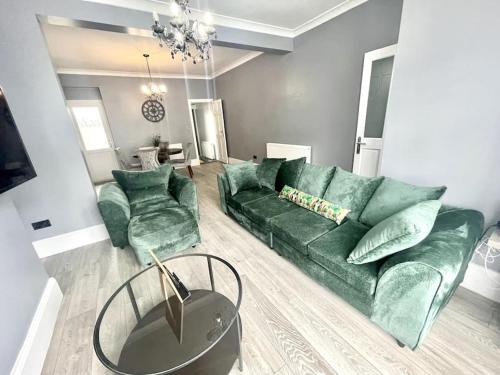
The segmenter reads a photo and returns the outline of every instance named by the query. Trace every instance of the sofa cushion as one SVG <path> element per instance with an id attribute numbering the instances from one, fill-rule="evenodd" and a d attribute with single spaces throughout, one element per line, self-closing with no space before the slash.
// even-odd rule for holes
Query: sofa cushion
<path id="1" fill-rule="evenodd" d="M 287 159 L 284 158 L 263 158 L 262 163 L 257 166 L 257 176 L 262 187 L 267 187 L 274 190 L 276 186 L 276 182 L 277 174 L 280 168 L 282 163 Z"/>
<path id="2" fill-rule="evenodd" d="M 117 182 L 127 194 L 131 190 L 143 189 L 149 187 L 160 185 L 164 185 L 168 187 L 169 178 L 172 171 L 172 165 L 165 164 L 154 170 L 142 171 L 113 170 L 112 173 Z"/>
<path id="3" fill-rule="evenodd" d="M 128 239 L 130 244 L 133 248 L 139 260 L 143 265 L 152 262 L 152 258 L 149 253 L 151 249 L 158 258 L 162 260 L 177 251 L 184 250 L 195 244 L 200 243 L 200 237 L 197 222 L 192 213 L 186 207 L 172 207 L 164 210 L 133 217 L 130 222 L 129 227 Z"/>
<path id="4" fill-rule="evenodd" d="M 377 282 L 377 277 L 380 266 L 380 262 L 376 262 L 360 265 L 349 264 L 346 259 L 361 238 L 368 232 L 369 228 L 358 222 L 347 220 L 346 222 L 308 245 L 309 257 L 316 263 L 322 266 L 359 291 L 369 295 L 374 295 Z"/>
<path id="5" fill-rule="evenodd" d="M 335 167 L 329 166 L 324 166 L 308 164 L 305 164 L 301 174 L 299 182 L 298 181 L 297 189 L 312 195 L 322 198 L 327 188 L 330 183 L 335 171 Z"/>
<path id="6" fill-rule="evenodd" d="M 358 220 L 360 215 L 377 188 L 383 180 L 383 177 L 370 178 L 357 175 L 344 170 L 337 166 L 332 180 L 325 193 L 323 199 L 334 203 L 342 207 L 349 209 L 350 211 L 347 217 L 352 220 Z"/>
<path id="7" fill-rule="evenodd" d="M 299 207 L 299 209 L 278 216 L 270 220 L 271 224 L 272 233 L 284 241 L 288 243 L 305 255 L 307 255 L 307 245 L 314 240 L 336 227 L 338 225 L 333 221 L 325 218 L 315 213 Z"/>
<path id="8" fill-rule="evenodd" d="M 436 200 L 431 200 L 418 203 L 399 212 L 382 221 L 368 231 L 364 237 L 359 242 L 347 259 L 348 263 L 360 264 L 372 262 L 378 260 L 395 253 L 409 248 L 418 244 L 428 236 L 432 229 L 441 205 L 440 201 Z"/>
<path id="9" fill-rule="evenodd" d="M 286 185 L 279 194 L 279 198 L 285 199 L 292 202 L 297 205 L 320 215 L 334 221 L 335 221 L 339 226 L 350 211 L 335 204 L 290 187 Z"/>
<path id="10" fill-rule="evenodd" d="M 259 224 L 260 226 L 269 230 L 271 229 L 270 220 L 279 215 L 290 212 L 299 208 L 298 206 L 291 202 L 281 199 L 274 195 L 270 195 L 260 199 L 248 203 L 243 206 L 243 214 L 255 223 Z"/>
<path id="11" fill-rule="evenodd" d="M 263 187 L 264 188 L 259 188 L 247 190 L 242 191 L 233 196 L 228 197 L 228 205 L 237 211 L 242 212 L 242 206 L 248 203 L 267 196 L 272 195 L 277 196 L 277 193 L 273 190 Z"/>
<path id="12" fill-rule="evenodd" d="M 422 187 L 409 184 L 386 177 L 377 189 L 363 211 L 360 217 L 361 222 L 370 226 L 374 226 L 383 220 L 402 210 L 411 206 L 417 203 L 429 200 L 437 200 L 443 195 L 446 190 L 446 186 L 434 187 Z"/>
<path id="13" fill-rule="evenodd" d="M 166 185 L 162 183 L 161 185 L 157 185 L 140 189 L 135 189 L 126 191 L 130 205 L 151 200 L 157 200 L 171 197 Z"/>
<path id="14" fill-rule="evenodd" d="M 252 161 L 241 162 L 243 163 L 233 164 L 223 164 L 224 169 L 229 183 L 231 195 L 236 195 L 240 191 L 252 189 L 256 188 L 260 188 L 260 184 L 257 177 L 256 171 L 256 167 Z"/>
<path id="15" fill-rule="evenodd" d="M 136 216 L 163 210 L 167 208 L 176 207 L 180 205 L 178 201 L 170 194 L 167 191 L 167 195 L 161 198 L 138 201 L 130 204 L 131 216 Z"/>
<path id="16" fill-rule="evenodd" d="M 278 172 L 276 180 L 276 190 L 279 191 L 286 185 L 296 188 L 300 178 L 303 169 L 306 162 L 306 158 L 302 157 L 297 159 L 289 160 L 282 163 Z"/>

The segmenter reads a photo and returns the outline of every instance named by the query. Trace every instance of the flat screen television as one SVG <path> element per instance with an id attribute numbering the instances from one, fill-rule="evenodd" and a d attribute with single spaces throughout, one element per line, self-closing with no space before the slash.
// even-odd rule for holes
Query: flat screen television
<path id="1" fill-rule="evenodd" d="M 35 177 L 36 173 L 29 157 L 27 153 L 3 92 L 0 87 L 0 194 Z"/>

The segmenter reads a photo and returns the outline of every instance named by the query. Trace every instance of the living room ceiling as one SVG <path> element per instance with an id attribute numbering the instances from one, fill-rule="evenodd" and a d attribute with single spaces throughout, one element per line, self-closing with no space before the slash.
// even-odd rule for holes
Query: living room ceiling
<path id="1" fill-rule="evenodd" d="M 193 65 L 190 61 L 182 63 L 180 55 L 172 60 L 169 49 L 159 47 L 158 41 L 152 38 L 90 29 L 42 24 L 50 55 L 58 73 L 124 76 L 147 76 L 147 69 L 143 54 L 148 52 L 151 72 L 154 77 L 167 77 L 210 78 L 241 64 L 259 55 L 259 52 L 217 46 L 213 47 L 210 60 L 205 64 Z"/>
<path id="2" fill-rule="evenodd" d="M 300 0 L 191 0 L 190 5 L 193 17 L 197 17 L 208 11 L 212 13 L 215 24 L 234 28 L 266 33 L 288 37 L 295 37 L 351 9 L 368 1 L 369 0 L 316 0 L 312 1 Z M 149 12 L 157 12 L 164 15 L 171 16 L 170 4 L 172 0 L 83 0 L 93 2 Z"/>

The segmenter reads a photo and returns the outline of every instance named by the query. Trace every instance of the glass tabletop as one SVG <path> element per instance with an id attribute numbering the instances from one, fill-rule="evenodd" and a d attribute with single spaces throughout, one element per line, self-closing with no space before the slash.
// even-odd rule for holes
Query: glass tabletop
<path id="1" fill-rule="evenodd" d="M 104 366 L 116 373 L 129 375 L 164 374 L 188 374 L 200 373 L 227 374 L 240 354 L 241 332 L 241 324 L 238 311 L 241 303 L 242 289 L 239 275 L 229 263 L 221 258 L 206 254 L 187 254 L 173 257 L 163 261 L 167 269 L 176 275 L 191 293 L 182 305 L 182 329 L 172 323 L 172 296 L 166 296 L 159 269 L 156 265 L 147 268 L 134 276 L 117 289 L 105 304 L 97 320 L 94 332 L 94 347 L 97 356 Z"/>

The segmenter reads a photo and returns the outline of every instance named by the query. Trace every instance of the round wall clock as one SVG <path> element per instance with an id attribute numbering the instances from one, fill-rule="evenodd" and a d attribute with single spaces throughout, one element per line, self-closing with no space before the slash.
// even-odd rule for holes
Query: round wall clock
<path id="1" fill-rule="evenodd" d="M 165 110 L 163 106 L 159 101 L 155 100 L 147 100 L 143 103 L 142 108 L 142 113 L 143 115 L 148 121 L 153 122 L 158 122 L 162 120 L 164 118 L 165 114 Z"/>

